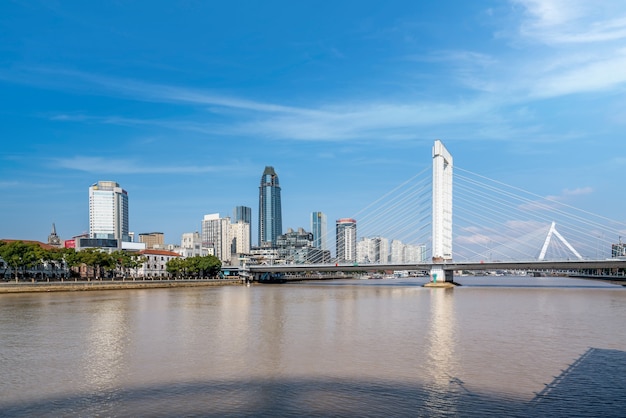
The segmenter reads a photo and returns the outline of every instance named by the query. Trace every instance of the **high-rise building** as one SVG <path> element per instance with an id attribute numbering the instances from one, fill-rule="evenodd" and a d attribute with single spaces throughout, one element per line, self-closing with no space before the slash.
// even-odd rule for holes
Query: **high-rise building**
<path id="1" fill-rule="evenodd" d="M 252 214 L 251 216 L 252 208 L 245 206 L 236 206 L 233 211 L 233 224 L 236 224 L 240 222 L 244 222 L 250 225 L 248 229 L 249 233 L 248 240 L 248 248 L 252 243 L 252 237 L 251 233 L 252 229 L 251 224 L 252 226 Z"/>
<path id="2" fill-rule="evenodd" d="M 364 237 L 357 242 L 357 250 L 356 261 L 359 263 L 372 263 L 385 264 L 389 262 L 389 244 L 388 239 L 381 237 L 368 238 Z"/>
<path id="3" fill-rule="evenodd" d="M 356 261 L 356 249 L 357 239 L 356 220 L 349 218 L 342 218 L 336 221 L 336 249 L 337 253 L 336 255 L 337 261 Z"/>
<path id="4" fill-rule="evenodd" d="M 232 244 L 231 252 L 238 254 L 250 254 L 250 223 L 246 222 L 242 220 L 240 220 L 230 225 L 231 232 Z"/>
<path id="5" fill-rule="evenodd" d="M 312 212 L 311 217 L 311 231 L 313 235 L 313 247 L 323 250 L 327 250 L 327 219 L 325 214 L 321 212 Z"/>
<path id="6" fill-rule="evenodd" d="M 232 240 L 230 236 L 230 217 L 220 218 L 219 213 L 209 214 L 204 216 L 202 223 L 201 237 L 202 241 L 202 246 L 210 251 L 213 249 L 213 254 L 224 263 L 230 263 L 231 259 L 231 246 Z"/>
<path id="7" fill-rule="evenodd" d="M 282 233 L 281 190 L 278 177 L 273 167 L 266 165 L 260 182 L 259 193 L 259 225 L 258 229 L 259 237 L 258 236 L 259 247 L 265 247 L 274 246 L 278 237 L 283 234 Z"/>
<path id="8" fill-rule="evenodd" d="M 236 223 L 240 221 L 245 221 L 243 222 L 251 223 L 251 208 L 246 206 L 236 206 L 233 211 L 233 223 Z"/>
<path id="9" fill-rule="evenodd" d="M 127 242 L 131 241 L 129 233 L 129 217 L 128 194 L 118 183 L 111 181 L 100 181 L 89 187 L 89 237 L 101 239 L 115 239 Z"/>
<path id="10" fill-rule="evenodd" d="M 390 264 L 402 264 L 406 262 L 405 251 L 406 245 L 399 240 L 395 239 L 391 241 L 391 245 Z"/>

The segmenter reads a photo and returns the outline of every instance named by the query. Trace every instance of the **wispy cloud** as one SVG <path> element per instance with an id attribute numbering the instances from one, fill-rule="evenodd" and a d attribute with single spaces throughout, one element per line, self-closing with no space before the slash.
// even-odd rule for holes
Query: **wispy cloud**
<path id="1" fill-rule="evenodd" d="M 18 187 L 20 186 L 20 182 L 14 181 L 0 181 L 0 189 L 5 189 Z"/>
<path id="2" fill-rule="evenodd" d="M 514 113 L 511 109 L 541 100 L 582 93 L 590 93 L 626 87 L 626 49 L 622 46 L 626 33 L 626 6 L 596 6 L 584 1 L 566 0 L 511 0 L 515 7 L 517 45 L 508 51 L 500 50 L 501 55 L 475 50 L 450 50 L 434 51 L 422 56 L 405 55 L 403 60 L 418 66 L 429 62 L 444 65 L 453 76 L 448 82 L 448 88 L 465 88 L 447 100 L 432 96 L 413 95 L 405 91 L 390 98 L 382 98 L 374 93 L 367 99 L 339 98 L 330 93 L 305 107 L 224 94 L 214 91 L 59 68 L 29 68 L 14 76 L 17 83 L 44 83 L 46 87 L 70 89 L 136 101 L 173 104 L 193 108 L 195 115 L 184 118 L 173 116 L 169 119 L 134 118 L 126 116 L 109 116 L 60 114 L 53 118 L 58 121 L 91 122 L 124 125 L 150 125 L 164 128 L 222 135 L 242 135 L 269 139 L 321 141 L 370 140 L 411 140 L 430 137 L 433 131 L 451 135 L 461 128 L 475 139 L 507 138 L 511 140 L 528 138 L 529 129 L 540 130 L 541 126 L 531 117 Z M 535 132 L 532 137 L 540 137 L 542 132 Z M 10 77 L 5 72 L 0 78 Z"/>
<path id="3" fill-rule="evenodd" d="M 53 167 L 87 172 L 92 173 L 115 174 L 192 174 L 232 170 L 234 167 L 214 166 L 163 166 L 159 165 L 151 166 L 143 165 L 134 160 L 116 159 L 112 159 L 96 157 L 75 156 L 71 158 L 61 158 L 52 160 L 51 164 Z"/>
<path id="4" fill-rule="evenodd" d="M 520 27 L 520 32 L 523 36 L 541 41 L 549 44 L 592 43 L 619 40 L 626 38 L 626 24 L 625 7 L 623 2 L 593 2 L 577 0 L 512 0 L 513 3 L 522 6 L 525 10 L 525 19 Z"/>

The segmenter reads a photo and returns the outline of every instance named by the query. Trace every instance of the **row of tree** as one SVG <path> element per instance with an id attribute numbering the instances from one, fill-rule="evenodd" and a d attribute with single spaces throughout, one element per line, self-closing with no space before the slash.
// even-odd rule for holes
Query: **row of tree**
<path id="1" fill-rule="evenodd" d="M 221 277 L 221 261 L 216 257 L 212 255 L 206 256 L 197 256 L 185 258 L 173 259 L 167 262 L 166 271 L 171 274 L 174 278 L 189 277 L 201 279 L 211 279 Z"/>
<path id="2" fill-rule="evenodd" d="M 70 271 L 81 265 L 88 266 L 94 279 L 98 279 L 107 276 L 126 278 L 130 277 L 131 272 L 139 268 L 148 260 L 140 254 L 131 253 L 121 250 L 117 250 L 109 253 L 96 248 L 89 248 L 78 251 L 72 248 L 56 248 L 48 249 L 34 243 L 20 241 L 0 242 L 0 258 L 5 261 L 1 271 L 3 278 L 10 267 L 16 281 L 21 277 L 28 277 L 30 272 L 40 266 L 48 266 L 62 275 L 65 267 Z M 221 272 L 221 263 L 217 257 L 209 255 L 202 257 L 198 256 L 185 259 L 172 259 L 167 263 L 166 270 L 177 278 L 187 277 L 208 278 L 218 278 Z"/>

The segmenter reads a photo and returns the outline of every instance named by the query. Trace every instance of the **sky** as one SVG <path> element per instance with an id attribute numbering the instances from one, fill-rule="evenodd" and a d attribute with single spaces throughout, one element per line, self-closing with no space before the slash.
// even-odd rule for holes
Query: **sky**
<path id="1" fill-rule="evenodd" d="M 626 220 L 626 197 L 622 180 L 626 167 L 626 2 L 573 0 L 447 1 L 201 1 L 77 1 L 10 0 L 0 2 L 0 238 L 46 241 L 53 223 L 62 240 L 88 231 L 88 187 L 100 180 L 117 181 L 129 194 L 131 232 L 163 232 L 167 243 L 180 243 L 181 233 L 199 231 L 204 214 L 231 216 L 234 206 L 250 206 L 253 214 L 253 244 L 256 240 L 259 183 L 265 166 L 274 166 L 282 189 L 283 230 L 309 227 L 311 211 L 326 212 L 330 230 L 336 219 L 353 216 L 369 204 L 432 164 L 432 143 L 439 138 L 453 155 L 456 167 L 613 219 Z"/>

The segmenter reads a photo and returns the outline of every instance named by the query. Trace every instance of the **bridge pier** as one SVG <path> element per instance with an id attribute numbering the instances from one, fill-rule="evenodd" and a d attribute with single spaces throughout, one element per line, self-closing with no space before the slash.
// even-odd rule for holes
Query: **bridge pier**
<path id="1" fill-rule="evenodd" d="M 428 287 L 438 287 L 447 288 L 456 286 L 453 280 L 454 277 L 453 270 L 444 270 L 443 265 L 441 264 L 432 264 L 430 271 L 430 277 L 431 281 L 423 286 Z"/>

